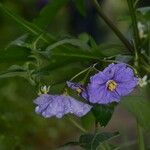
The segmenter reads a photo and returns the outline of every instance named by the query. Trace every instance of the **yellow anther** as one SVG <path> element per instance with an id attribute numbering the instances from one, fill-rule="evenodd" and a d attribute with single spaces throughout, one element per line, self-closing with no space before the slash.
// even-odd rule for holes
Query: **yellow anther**
<path id="1" fill-rule="evenodd" d="M 78 95 L 79 94 L 83 91 L 79 88 L 75 90 L 77 91 Z"/>
<path id="2" fill-rule="evenodd" d="M 107 87 L 110 91 L 114 91 L 117 87 L 117 83 L 113 80 L 109 80 L 107 83 Z"/>

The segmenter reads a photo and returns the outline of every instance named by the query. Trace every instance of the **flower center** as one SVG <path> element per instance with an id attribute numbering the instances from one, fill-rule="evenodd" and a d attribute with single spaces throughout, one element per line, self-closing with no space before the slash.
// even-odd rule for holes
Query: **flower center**
<path id="1" fill-rule="evenodd" d="M 109 80 L 107 83 L 107 87 L 110 91 L 114 91 L 117 87 L 117 83 L 113 80 Z"/>

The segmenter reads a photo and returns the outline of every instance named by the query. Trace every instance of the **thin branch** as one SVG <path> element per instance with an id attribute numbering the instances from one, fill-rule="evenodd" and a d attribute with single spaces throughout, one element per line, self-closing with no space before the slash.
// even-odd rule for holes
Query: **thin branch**
<path id="1" fill-rule="evenodd" d="M 139 33 L 137 25 L 137 23 L 136 12 L 135 14 L 136 10 L 134 6 L 134 1 L 132 0 L 127 0 L 128 5 L 130 14 L 132 21 L 133 34 L 135 43 L 135 45 L 137 52 L 139 52 L 140 42 Z"/>
<path id="2" fill-rule="evenodd" d="M 122 42 L 130 52 L 134 52 L 132 51 L 134 50 L 132 45 L 120 31 L 119 29 L 118 31 L 118 29 L 113 23 L 103 12 L 98 2 L 96 1 L 98 0 L 92 0 L 97 11 L 99 15 L 105 22 L 113 31 L 116 35 Z"/>

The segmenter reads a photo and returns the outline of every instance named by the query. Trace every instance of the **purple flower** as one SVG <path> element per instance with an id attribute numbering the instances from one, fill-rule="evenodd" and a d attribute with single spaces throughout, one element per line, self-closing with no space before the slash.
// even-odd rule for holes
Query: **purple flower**
<path id="1" fill-rule="evenodd" d="M 68 87 L 73 90 L 77 92 L 79 95 L 85 99 L 89 98 L 88 97 L 87 91 L 85 87 L 81 84 L 79 83 L 75 83 L 67 81 L 68 82 L 66 82 Z"/>
<path id="2" fill-rule="evenodd" d="M 36 113 L 41 114 L 43 117 L 48 118 L 53 117 L 51 116 L 56 116 L 57 118 L 61 118 L 66 114 L 70 113 L 75 115 L 79 117 L 81 117 L 88 113 L 92 107 L 90 105 L 80 102 L 69 96 L 59 95 L 55 95 L 43 94 L 34 100 L 34 103 L 37 105 L 35 109 Z"/>
<path id="3" fill-rule="evenodd" d="M 118 64 L 111 64 L 101 72 L 100 72 L 96 74 L 90 78 L 90 83 L 89 83 L 87 88 L 88 94 L 88 98 L 91 103 L 107 104 L 113 102 L 119 102 L 121 98 L 121 96 L 123 96 L 127 95 L 133 91 L 138 82 L 138 78 L 134 76 L 134 73 L 132 69 L 128 67 L 127 66 L 126 64 L 122 63 Z"/>

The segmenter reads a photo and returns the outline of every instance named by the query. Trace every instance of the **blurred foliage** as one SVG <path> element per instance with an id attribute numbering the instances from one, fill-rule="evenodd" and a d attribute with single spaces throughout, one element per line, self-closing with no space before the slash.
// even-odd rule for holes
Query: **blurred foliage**
<path id="1" fill-rule="evenodd" d="M 15 0 L 8 0 L 0 2 L 0 17 L 1 21 L 0 26 L 0 102 L 0 118 L 1 122 L 0 127 L 0 149 L 5 150 L 14 150 L 18 149 L 25 150 L 43 150 L 53 149 L 69 140 L 73 140 L 76 135 L 78 138 L 78 133 L 67 119 L 67 117 L 61 120 L 55 119 L 44 119 L 38 116 L 34 112 L 34 107 L 32 101 L 37 95 L 40 86 L 45 84 L 48 85 L 54 85 L 51 89 L 51 93 L 62 93 L 65 85 L 65 81 L 70 79 L 79 72 L 97 62 L 101 62 L 95 68 L 101 70 L 105 65 L 114 61 L 121 61 L 130 63 L 132 66 L 134 63 L 134 54 L 129 52 L 127 48 L 106 26 L 103 22 L 98 19 L 93 7 L 92 3 L 80 0 L 55 0 L 43 3 L 44 0 L 35 1 Z M 142 96 L 133 96 L 125 97 L 122 103 L 123 107 L 127 108 L 138 121 L 148 132 L 150 127 L 149 109 L 150 105 L 149 98 L 150 96 L 147 91 L 143 89 L 145 93 L 141 92 Z M 144 33 L 147 33 L 147 38 L 142 39 L 140 42 L 143 51 L 140 54 L 141 58 L 140 65 L 140 76 L 150 73 L 149 62 L 149 53 L 150 31 L 149 27 L 150 9 L 148 6 L 143 8 L 138 8 L 133 15 L 137 15 L 138 22 L 142 22 L 146 27 Z M 128 13 L 127 8 L 124 8 L 116 18 L 109 16 L 114 20 L 115 24 L 119 28 L 120 22 L 124 22 L 120 30 L 123 31 L 126 38 L 132 41 L 133 37 L 127 33 L 132 33 L 132 19 Z M 104 133 L 95 134 L 82 135 L 79 140 L 78 145 L 84 148 L 89 148 L 90 141 L 94 141 L 94 150 L 98 147 L 100 143 L 117 134 L 106 133 L 106 135 L 100 135 Z M 111 119 L 114 107 L 105 107 L 100 106 L 92 110 L 96 120 L 102 126 L 106 126 Z M 82 33 L 76 33 L 76 36 L 70 34 L 77 31 L 71 27 L 71 20 L 75 18 L 81 23 L 78 25 L 88 29 Z M 95 119 L 91 113 L 81 119 L 81 124 L 86 128 L 93 131 L 93 127 L 89 124 Z M 111 149 L 117 148 L 111 144 L 107 146 Z M 93 15 L 96 20 L 91 20 L 89 13 Z M 80 22 L 79 18 L 84 18 L 85 23 Z M 113 11 L 115 12 L 116 2 L 114 1 Z M 103 5 L 109 6 L 107 0 Z M 94 21 L 95 25 L 92 27 L 91 21 Z M 108 31 L 103 34 L 102 30 Z M 78 81 L 82 80 L 81 76 Z M 96 29 L 101 28 L 101 30 Z"/>

